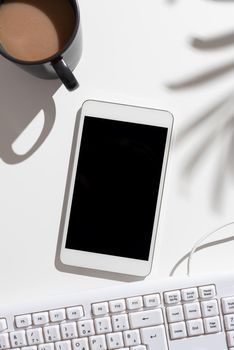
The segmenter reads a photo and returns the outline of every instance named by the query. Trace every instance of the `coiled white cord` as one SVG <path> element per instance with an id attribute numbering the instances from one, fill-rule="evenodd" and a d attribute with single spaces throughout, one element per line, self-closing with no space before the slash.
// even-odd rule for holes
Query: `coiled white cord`
<path id="1" fill-rule="evenodd" d="M 183 257 L 177 263 L 173 268 L 169 276 L 173 276 L 175 272 L 178 267 L 183 261 L 187 259 L 187 275 L 191 277 L 191 269 L 192 259 L 196 251 L 206 248 L 210 246 L 216 245 L 234 240 L 234 235 L 229 237 L 225 239 L 220 240 L 208 243 L 208 244 L 203 245 L 201 244 L 211 236 L 221 230 L 234 224 L 234 221 L 227 223 L 217 228 L 211 232 L 207 233 L 203 236 L 196 242 L 191 250 Z"/>

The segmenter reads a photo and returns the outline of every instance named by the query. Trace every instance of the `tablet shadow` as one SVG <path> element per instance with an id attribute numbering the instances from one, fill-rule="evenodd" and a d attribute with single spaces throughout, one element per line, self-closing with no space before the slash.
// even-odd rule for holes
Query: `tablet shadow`
<path id="1" fill-rule="evenodd" d="M 52 129 L 55 121 L 56 113 L 56 109 L 53 96 L 61 85 L 60 80 L 43 80 L 34 77 L 23 71 L 15 65 L 0 56 L 0 75 L 1 77 L 0 94 L 0 157 L 6 164 L 17 164 L 29 158 L 43 143 L 48 136 Z M 34 142 L 33 146 L 24 154 L 17 154 L 12 147 L 14 143 L 38 114 L 40 111 L 44 111 L 44 123 L 39 137 Z"/>

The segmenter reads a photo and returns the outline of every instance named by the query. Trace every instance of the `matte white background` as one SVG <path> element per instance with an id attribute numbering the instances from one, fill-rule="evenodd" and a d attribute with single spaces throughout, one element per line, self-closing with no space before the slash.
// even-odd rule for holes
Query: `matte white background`
<path id="1" fill-rule="evenodd" d="M 42 81 L 29 75 L 1 58 L 0 65 L 0 304 L 20 300 L 27 300 L 31 295 L 40 296 L 114 285 L 121 282 L 63 273 L 56 270 L 54 266 L 55 252 L 76 114 L 84 100 L 90 98 L 140 105 L 170 110 L 175 116 L 174 135 L 167 175 L 153 268 L 150 278 L 166 277 L 178 260 L 190 250 L 194 242 L 207 232 L 234 219 L 234 78 L 234 26 L 233 21 L 234 1 L 190 0 L 172 1 L 156 0 L 80 0 L 84 43 L 82 59 L 75 71 L 81 87 L 71 94 L 57 81 Z M 194 260 L 192 271 L 196 273 L 233 270 L 233 241 L 198 252 Z M 233 228 L 229 228 L 211 239 L 219 239 L 232 235 Z M 218 43 L 200 42 L 194 38 L 209 40 L 217 37 Z M 185 274 L 184 262 L 175 274 Z M 37 146 L 30 150 L 43 130 Z"/>

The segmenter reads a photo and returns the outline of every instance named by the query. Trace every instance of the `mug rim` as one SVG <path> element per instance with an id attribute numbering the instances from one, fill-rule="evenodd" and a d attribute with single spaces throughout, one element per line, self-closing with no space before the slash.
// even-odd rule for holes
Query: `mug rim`
<path id="1" fill-rule="evenodd" d="M 75 18 L 75 26 L 73 31 L 72 34 L 67 42 L 62 49 L 57 52 L 53 55 L 45 59 L 35 61 L 31 61 L 21 60 L 14 57 L 7 53 L 7 51 L 2 50 L 0 45 L 0 55 L 4 56 L 7 59 L 17 64 L 28 66 L 38 65 L 42 64 L 49 63 L 57 59 L 69 48 L 71 44 L 74 40 L 78 31 L 80 24 L 80 12 L 78 4 L 76 0 L 67 0 L 69 1 L 73 4 L 72 6 L 74 10 Z M 1 2 L 0 0 L 0 4 L 1 6 Z"/>

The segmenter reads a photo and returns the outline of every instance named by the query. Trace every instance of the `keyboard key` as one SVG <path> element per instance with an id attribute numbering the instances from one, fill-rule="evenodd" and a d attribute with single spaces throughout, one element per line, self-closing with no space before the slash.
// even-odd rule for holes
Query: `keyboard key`
<path id="1" fill-rule="evenodd" d="M 18 316 L 15 317 L 15 323 L 17 328 L 21 328 L 30 326 L 31 324 L 32 326 L 32 319 L 30 314 L 26 315 L 22 315 Z"/>
<path id="2" fill-rule="evenodd" d="M 45 344 L 42 344 L 38 345 L 38 350 L 54 350 L 54 343 L 49 343 Z"/>
<path id="3" fill-rule="evenodd" d="M 102 318 L 98 318 L 94 320 L 96 332 L 98 334 L 107 333 L 112 332 L 111 320 L 110 317 L 104 317 Z"/>
<path id="4" fill-rule="evenodd" d="M 177 339 L 183 338 L 187 336 L 186 328 L 185 323 L 186 322 L 181 322 L 177 323 L 172 323 L 169 325 L 170 335 L 170 336 L 172 340 Z"/>
<path id="5" fill-rule="evenodd" d="M 223 298 L 222 301 L 223 313 L 226 314 L 234 313 L 234 297 L 229 297 L 227 298 Z"/>
<path id="6" fill-rule="evenodd" d="M 147 349 L 145 345 L 137 345 L 139 346 L 135 346 L 131 347 L 131 350 L 147 350 Z"/>
<path id="7" fill-rule="evenodd" d="M 78 324 L 78 328 L 79 336 L 81 337 L 85 337 L 90 336 L 95 334 L 93 320 L 84 320 L 82 321 L 78 321 L 77 326 Z"/>
<path id="8" fill-rule="evenodd" d="M 234 348 L 234 332 L 227 332 L 227 340 L 229 348 L 231 346 L 233 346 Z"/>
<path id="9" fill-rule="evenodd" d="M 198 319 L 194 320 L 191 320 L 186 322 L 187 326 L 188 334 L 190 336 L 198 336 L 204 334 L 204 329 L 202 319 Z"/>
<path id="10" fill-rule="evenodd" d="M 23 350 L 37 350 L 37 346 L 36 345 L 32 345 L 30 346 L 24 346 L 20 349 Z"/>
<path id="11" fill-rule="evenodd" d="M 138 297 L 128 298 L 127 298 L 126 302 L 127 308 L 128 310 L 132 310 L 139 309 L 143 307 L 143 301 L 141 296 L 136 296 Z"/>
<path id="12" fill-rule="evenodd" d="M 182 305 L 178 305 L 169 307 L 165 310 L 167 311 L 167 318 L 169 323 L 183 321 L 184 319 L 184 317 Z"/>
<path id="13" fill-rule="evenodd" d="M 177 303 L 181 301 L 181 294 L 179 290 L 174 290 L 176 291 L 165 292 L 164 295 L 164 299 L 166 304 L 172 304 Z"/>
<path id="14" fill-rule="evenodd" d="M 67 339 L 77 338 L 78 336 L 76 325 L 76 323 L 74 322 L 70 323 L 62 323 L 60 326 L 61 333 L 62 337 L 62 339 L 66 340 Z"/>
<path id="15" fill-rule="evenodd" d="M 100 335 L 96 336 L 92 336 L 89 338 L 91 350 L 105 350 L 107 349 L 105 337 L 104 335 Z"/>
<path id="16" fill-rule="evenodd" d="M 205 334 L 206 333 L 208 334 L 213 333 L 217 333 L 221 331 L 221 327 L 220 320 L 218 316 L 215 317 L 207 318 L 204 319 Z"/>
<path id="17" fill-rule="evenodd" d="M 202 316 L 205 317 L 217 316 L 219 313 L 217 300 L 211 300 L 209 301 L 205 301 L 201 302 L 201 304 Z"/>
<path id="18" fill-rule="evenodd" d="M 66 314 L 65 309 L 56 309 L 58 310 L 53 310 L 49 311 L 50 318 L 51 322 L 60 322 L 66 319 Z"/>
<path id="19" fill-rule="evenodd" d="M 34 313 L 32 316 L 33 320 L 33 324 L 36 325 L 44 325 L 48 323 L 49 323 L 49 316 L 48 312 L 40 312 L 38 313 Z"/>
<path id="20" fill-rule="evenodd" d="M 88 338 L 79 338 L 77 339 L 73 339 L 72 342 L 72 349 L 75 350 L 89 350 Z"/>
<path id="21" fill-rule="evenodd" d="M 83 307 L 81 306 L 73 306 L 75 307 L 70 307 L 66 309 L 67 317 L 70 320 L 74 320 L 82 318 L 84 315 Z"/>
<path id="22" fill-rule="evenodd" d="M 22 347 L 21 350 L 37 350 L 37 346 L 28 346 L 26 347 Z"/>
<path id="23" fill-rule="evenodd" d="M 209 286 L 205 286 L 199 287 L 199 294 L 200 298 L 204 299 L 208 299 L 213 298 L 216 296 L 216 290 L 215 285 L 207 285 Z"/>
<path id="24" fill-rule="evenodd" d="M 52 326 L 48 326 L 44 327 L 43 332 L 44 330 L 44 337 L 46 342 L 60 341 L 61 339 L 59 325 L 54 325 Z"/>
<path id="25" fill-rule="evenodd" d="M 113 349 L 122 348 L 124 346 L 122 334 L 121 332 L 118 332 L 114 333 L 110 333 L 106 335 L 107 343 L 107 345 L 108 349 L 112 350 Z"/>
<path id="26" fill-rule="evenodd" d="M 28 343 L 30 345 L 36 345 L 40 344 L 44 342 L 42 331 L 42 328 L 33 328 L 35 329 L 30 329 L 26 331 Z"/>
<path id="27" fill-rule="evenodd" d="M 160 295 L 158 294 L 152 294 L 150 295 L 146 295 L 143 297 L 144 305 L 144 306 L 148 308 L 149 307 L 157 307 L 161 304 Z"/>
<path id="28" fill-rule="evenodd" d="M 25 332 L 26 331 L 17 331 L 15 332 L 11 332 L 10 335 L 11 346 L 14 348 L 19 347 L 23 347 L 27 345 L 26 337 Z"/>
<path id="29" fill-rule="evenodd" d="M 125 346 L 130 347 L 128 346 L 133 346 L 140 345 L 141 343 L 140 337 L 139 330 L 127 330 L 129 331 L 124 331 L 123 334 Z"/>
<path id="30" fill-rule="evenodd" d="M 10 346 L 8 334 L 1 334 L 0 337 L 0 349 L 3 350 L 10 348 Z"/>
<path id="31" fill-rule="evenodd" d="M 156 310 L 151 310 L 143 311 L 139 312 L 129 313 L 129 320 L 131 328 L 138 328 L 152 326 L 159 325 L 163 323 L 163 317 L 161 309 L 154 309 Z"/>
<path id="32" fill-rule="evenodd" d="M 0 332 L 5 331 L 3 330 L 7 330 L 8 326 L 7 327 L 7 322 L 5 318 L 1 318 L 3 319 L 0 319 Z"/>
<path id="33" fill-rule="evenodd" d="M 119 299 L 121 300 L 113 300 L 109 302 L 110 311 L 113 313 L 117 312 L 121 312 L 126 310 L 126 306 L 125 301 L 124 299 Z"/>
<path id="34" fill-rule="evenodd" d="M 109 310 L 108 303 L 106 302 L 102 302 L 104 303 L 98 303 L 92 304 L 92 311 L 95 316 L 98 316 L 108 314 Z"/>
<path id="35" fill-rule="evenodd" d="M 224 317 L 225 329 L 230 331 L 233 330 L 234 330 L 234 314 L 228 314 L 230 315 L 225 315 Z"/>
<path id="36" fill-rule="evenodd" d="M 185 319 L 188 320 L 192 319 L 201 318 L 201 315 L 200 304 L 197 302 L 193 303 L 189 303 L 184 305 L 184 311 Z"/>
<path id="37" fill-rule="evenodd" d="M 71 350 L 71 343 L 68 339 L 67 341 L 60 341 L 55 343 L 55 349 L 58 350 Z"/>
<path id="38" fill-rule="evenodd" d="M 181 292 L 182 300 L 185 301 L 193 301 L 197 299 L 198 299 L 198 292 L 197 288 L 189 288 L 187 289 L 183 289 Z"/>
<path id="39" fill-rule="evenodd" d="M 129 329 L 129 323 L 128 318 L 126 314 L 119 314 L 121 315 L 112 316 L 112 319 L 113 329 L 115 332 L 118 331 L 123 331 Z"/>
<path id="40" fill-rule="evenodd" d="M 148 350 L 155 350 L 157 349 L 168 350 L 167 340 L 166 338 L 165 327 L 162 325 L 155 327 L 142 328 L 140 331 L 141 333 L 142 342 L 146 345 Z"/>

